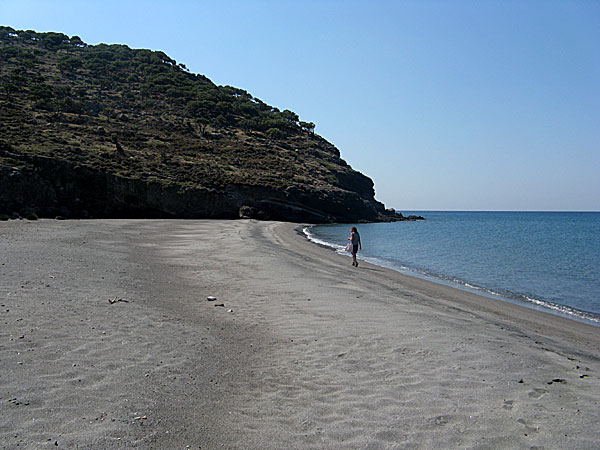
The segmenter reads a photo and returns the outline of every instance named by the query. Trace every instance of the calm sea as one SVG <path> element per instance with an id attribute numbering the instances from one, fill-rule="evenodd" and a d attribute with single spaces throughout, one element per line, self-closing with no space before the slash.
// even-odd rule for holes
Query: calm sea
<path id="1" fill-rule="evenodd" d="M 360 259 L 405 273 L 490 296 L 544 310 L 600 326 L 600 212 L 431 212 L 419 211 L 402 213 L 425 216 L 426 221 L 367 224 L 357 225 L 364 248 L 359 254 Z M 321 225 L 304 228 L 306 235 L 312 240 L 342 253 L 348 237 L 350 225 Z"/>

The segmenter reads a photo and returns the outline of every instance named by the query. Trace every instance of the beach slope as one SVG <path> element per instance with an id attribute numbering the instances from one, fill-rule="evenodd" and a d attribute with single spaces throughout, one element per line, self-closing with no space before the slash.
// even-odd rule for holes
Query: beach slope
<path id="1" fill-rule="evenodd" d="M 600 328 L 416 279 L 365 262 L 353 269 L 348 258 L 308 242 L 288 223 L 241 221 L 112 220 L 66 221 L 41 220 L 0 222 L 0 448 L 298 448 L 598 448 L 600 444 Z"/>

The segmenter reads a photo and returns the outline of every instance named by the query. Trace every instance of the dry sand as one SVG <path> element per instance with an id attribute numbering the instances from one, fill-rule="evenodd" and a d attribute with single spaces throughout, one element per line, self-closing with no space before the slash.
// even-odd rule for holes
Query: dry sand
<path id="1" fill-rule="evenodd" d="M 0 222 L 0 448 L 219 448 L 272 449 L 504 448 L 591 449 L 600 447 L 600 329 L 406 276 L 364 263 L 355 270 L 348 258 L 319 247 L 298 236 L 291 224 L 244 221 L 43 221 Z M 210 294 L 219 298 L 215 303 L 205 300 Z"/>

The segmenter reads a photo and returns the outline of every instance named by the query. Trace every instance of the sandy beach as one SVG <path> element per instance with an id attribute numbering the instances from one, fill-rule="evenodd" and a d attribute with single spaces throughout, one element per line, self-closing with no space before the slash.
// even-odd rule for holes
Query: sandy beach
<path id="1" fill-rule="evenodd" d="M 290 223 L 241 221 L 109 220 L 79 221 L 0 221 L 0 448 L 307 449 L 443 449 L 450 448 L 533 449 L 596 449 L 600 447 L 600 328 L 435 284 L 365 263 L 353 269 L 350 259 L 306 241 Z"/>

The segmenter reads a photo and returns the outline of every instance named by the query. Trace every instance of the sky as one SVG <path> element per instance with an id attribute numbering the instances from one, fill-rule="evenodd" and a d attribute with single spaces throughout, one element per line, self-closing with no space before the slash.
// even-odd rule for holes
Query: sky
<path id="1" fill-rule="evenodd" d="M 305 0 L 135 1 L 0 0 L 0 25 L 79 36 L 86 44 L 112 43 L 163 51 L 192 72 L 204 74 L 217 84 L 239 87 L 272 106 L 297 112 L 302 120 L 316 123 L 316 132 L 334 144 L 351 166 L 374 180 L 377 199 L 399 211 L 477 210 L 600 211 L 600 1 L 592 0 L 418 0 Z"/>

